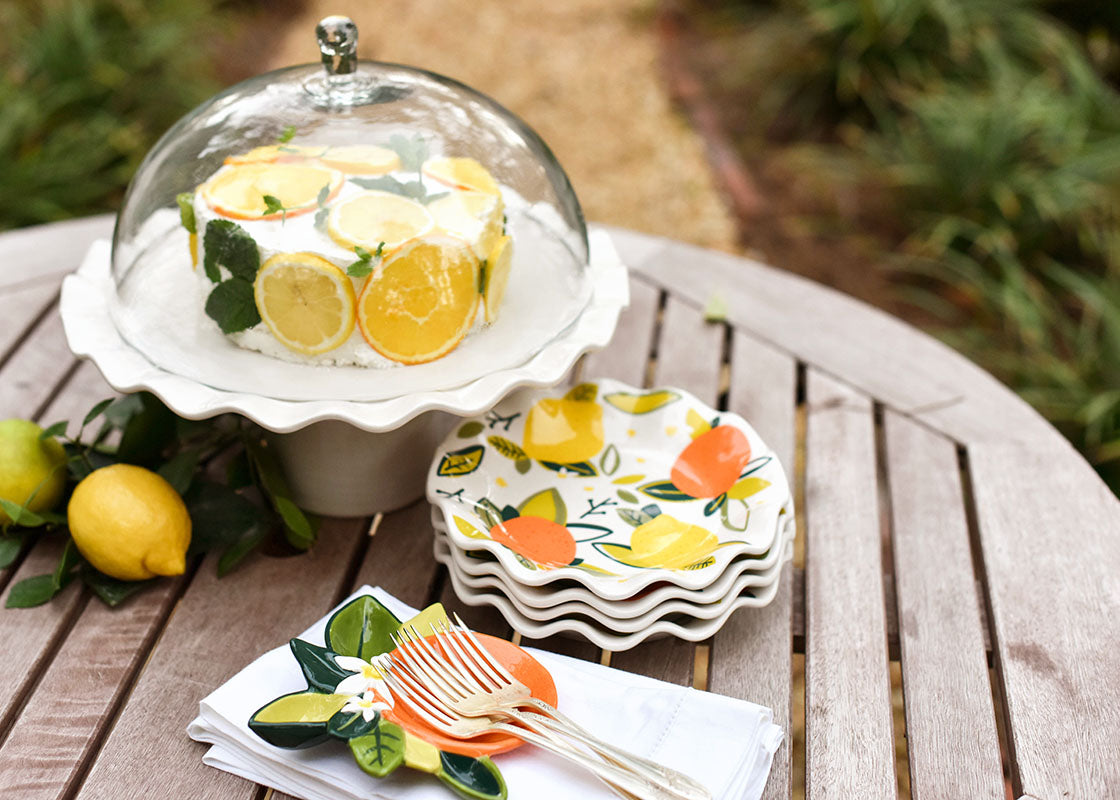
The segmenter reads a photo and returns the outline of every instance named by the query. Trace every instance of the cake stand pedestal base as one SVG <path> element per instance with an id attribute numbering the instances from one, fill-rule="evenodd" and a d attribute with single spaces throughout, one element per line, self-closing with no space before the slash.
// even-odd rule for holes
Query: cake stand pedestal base
<path id="1" fill-rule="evenodd" d="M 266 433 L 267 438 L 282 464 L 296 504 L 307 511 L 332 517 L 358 517 L 387 512 L 405 506 L 423 496 L 432 454 L 458 418 L 443 412 L 431 411 L 422 414 L 398 428 L 383 432 L 365 431 L 339 420 L 320 421 L 289 433 Z"/>

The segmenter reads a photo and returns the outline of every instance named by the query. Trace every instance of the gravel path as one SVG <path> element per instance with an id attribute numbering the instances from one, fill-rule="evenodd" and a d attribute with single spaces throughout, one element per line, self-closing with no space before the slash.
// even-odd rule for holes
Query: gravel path
<path id="1" fill-rule="evenodd" d="M 661 75 L 651 0 L 380 0 L 309 0 L 301 13 L 290 17 L 273 58 L 260 68 L 272 68 L 317 60 L 313 25 L 330 12 L 349 15 L 360 25 L 359 55 L 368 58 L 412 64 L 454 77 L 487 93 L 525 119 L 547 141 L 570 176 L 588 218 L 731 251 L 735 250 L 735 225 L 714 187 L 699 138 L 672 108 Z"/>

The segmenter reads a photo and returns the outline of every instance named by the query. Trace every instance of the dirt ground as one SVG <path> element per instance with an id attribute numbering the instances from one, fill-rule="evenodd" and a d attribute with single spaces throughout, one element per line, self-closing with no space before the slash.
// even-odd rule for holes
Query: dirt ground
<path id="1" fill-rule="evenodd" d="M 488 94 L 526 120 L 547 141 L 570 176 L 587 218 L 736 252 L 736 226 L 715 189 L 699 137 L 672 107 L 661 76 L 653 0 L 384 0 L 370 4 L 359 0 L 306 0 L 301 9 L 285 15 L 284 29 L 272 32 L 273 54 L 258 70 L 318 60 L 314 31 L 317 20 L 331 13 L 352 17 L 360 28 L 359 56 L 416 65 L 456 78 Z"/>

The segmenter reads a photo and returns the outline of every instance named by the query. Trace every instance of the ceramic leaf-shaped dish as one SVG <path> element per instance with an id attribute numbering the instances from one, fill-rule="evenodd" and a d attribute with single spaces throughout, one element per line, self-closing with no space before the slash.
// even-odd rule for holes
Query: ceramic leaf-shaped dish
<path id="1" fill-rule="evenodd" d="M 787 478 L 774 453 L 740 415 L 713 409 L 685 391 L 669 387 L 645 390 L 603 378 L 565 391 L 553 389 L 521 391 L 483 416 L 462 422 L 437 451 L 428 476 L 428 499 L 442 511 L 450 539 L 462 549 L 491 551 L 512 581 L 536 587 L 562 579 L 573 579 L 605 599 L 629 598 L 654 582 L 664 582 L 699 590 L 716 580 L 737 556 L 765 554 L 774 544 L 791 500 Z"/>
<path id="2" fill-rule="evenodd" d="M 456 741 L 438 734 L 395 701 L 370 660 L 394 648 L 391 636 L 403 623 L 373 597 L 361 596 L 340 609 L 327 621 L 324 633 L 325 647 L 294 638 L 289 644 L 307 682 L 307 689 L 278 697 L 253 713 L 247 726 L 268 743 L 281 748 L 307 748 L 337 739 L 347 745 L 359 767 L 372 777 L 384 778 L 402 765 L 433 775 L 462 797 L 477 800 L 505 800 L 507 793 L 501 773 L 488 756 L 517 747 L 521 741 L 509 736 L 491 734 L 468 741 Z M 488 649 L 525 678 L 535 694 L 551 704 L 556 702 L 555 688 L 546 670 L 513 645 L 490 637 L 482 637 Z M 431 624 L 447 617 L 441 605 L 436 603 L 403 624 L 427 631 Z"/>

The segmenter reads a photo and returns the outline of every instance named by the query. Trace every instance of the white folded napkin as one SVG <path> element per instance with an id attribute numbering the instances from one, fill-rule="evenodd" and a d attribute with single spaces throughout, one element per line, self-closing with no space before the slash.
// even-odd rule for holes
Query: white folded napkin
<path id="1" fill-rule="evenodd" d="M 782 730 L 772 723 L 772 710 L 744 701 L 687 688 L 532 648 L 526 648 L 554 677 L 561 711 L 599 737 L 696 778 L 710 788 L 715 800 L 753 800 L 762 795 L 774 752 L 782 741 Z M 287 644 L 264 654 L 200 702 L 200 714 L 186 729 L 192 739 L 213 745 L 203 757 L 204 763 L 307 800 L 362 800 L 373 797 L 398 800 L 449 800 L 450 789 L 429 775 L 402 767 L 381 780 L 363 773 L 343 743 L 330 742 L 300 751 L 271 747 L 249 730 L 246 723 L 254 711 L 278 696 L 307 688 L 305 679 Z M 562 800 L 575 796 L 585 800 L 615 797 L 600 781 L 565 760 L 526 744 L 512 752 L 492 757 L 504 776 L 511 799 Z M 363 587 L 338 607 L 359 596 L 370 594 L 401 620 L 418 613 L 380 588 Z M 298 637 L 323 646 L 323 628 L 330 613 Z"/>

